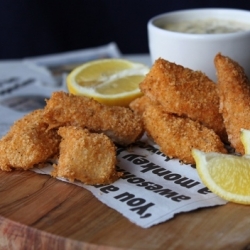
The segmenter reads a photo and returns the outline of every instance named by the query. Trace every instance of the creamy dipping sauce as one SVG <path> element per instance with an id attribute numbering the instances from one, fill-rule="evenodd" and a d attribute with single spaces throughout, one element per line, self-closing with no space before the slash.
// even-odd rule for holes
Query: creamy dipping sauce
<path id="1" fill-rule="evenodd" d="M 198 34 L 212 34 L 231 33 L 243 31 L 250 30 L 250 24 L 242 23 L 234 21 L 225 20 L 213 19 L 200 19 L 202 20 L 184 21 L 172 23 L 168 23 L 163 26 L 160 27 L 162 28 L 171 31 L 183 33 Z"/>

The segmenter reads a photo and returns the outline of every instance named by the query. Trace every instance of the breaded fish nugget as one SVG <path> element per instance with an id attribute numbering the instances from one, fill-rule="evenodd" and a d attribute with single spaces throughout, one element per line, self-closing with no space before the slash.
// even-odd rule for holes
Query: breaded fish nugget
<path id="1" fill-rule="evenodd" d="M 150 99 L 145 95 L 142 96 L 137 98 L 130 103 L 129 106 L 135 113 L 141 116 L 142 116 L 144 111 L 145 111 L 146 107 L 150 101 Z"/>
<path id="2" fill-rule="evenodd" d="M 243 68 L 236 62 L 230 58 L 222 55 L 221 54 L 217 54 L 214 60 L 216 68 L 218 81 L 218 86 L 220 101 L 220 111 L 222 114 L 227 132 L 229 141 L 238 153 L 244 154 L 244 148 L 242 143 L 240 139 L 240 132 L 241 128 L 250 129 L 250 84 L 249 80 L 246 75 Z"/>
<path id="3" fill-rule="evenodd" d="M 44 110 L 44 117 L 50 128 L 56 128 L 62 126 L 78 126 L 89 129 L 91 132 L 104 133 L 115 142 L 122 145 L 126 145 L 132 143 L 141 137 L 143 133 L 143 125 L 140 116 L 136 115 L 133 111 L 126 107 L 112 106 L 106 106 L 91 98 L 69 94 L 62 92 L 54 92 L 49 100 L 47 100 L 47 104 Z"/>
<path id="4" fill-rule="evenodd" d="M 147 106 L 145 112 L 143 113 L 144 123 L 145 129 L 148 134 L 159 146 L 161 151 L 169 157 L 178 158 L 182 161 L 186 163 L 194 164 L 195 162 L 191 154 L 191 149 L 196 148 L 205 152 L 219 152 L 226 153 L 224 146 L 219 137 L 213 130 L 209 129 L 198 122 L 192 120 L 188 118 L 179 117 L 173 114 L 168 113 L 164 111 L 163 107 L 159 105 L 152 104 Z"/>
<path id="5" fill-rule="evenodd" d="M 192 70 L 160 58 L 161 59 L 156 60 L 150 71 L 140 85 L 141 91 L 151 99 L 160 103 L 167 112 L 176 114 L 179 116 L 189 117 L 193 120 L 198 121 L 207 127 L 214 130 L 224 141 L 227 141 L 227 137 L 222 116 L 219 112 L 219 98 L 216 84 L 209 79 L 206 75 L 201 72 Z"/>
<path id="6" fill-rule="evenodd" d="M 6 171 L 10 171 L 13 169 L 21 169 L 26 170 L 32 168 L 36 164 L 44 162 L 49 158 L 57 154 L 59 150 L 60 137 L 55 130 L 47 130 L 48 126 L 43 120 L 43 110 L 35 110 L 14 123 L 11 128 L 9 132 L 0 140 L 0 169 Z"/>
<path id="7" fill-rule="evenodd" d="M 55 169 L 51 174 L 55 177 L 63 177 L 68 179 L 71 181 L 78 180 L 86 184 L 94 185 L 95 184 L 108 184 L 113 182 L 121 176 L 121 172 L 116 172 L 116 149 L 112 141 L 108 137 L 103 134 L 91 133 L 86 129 L 83 129 L 79 127 L 67 126 L 69 127 L 59 127 L 58 133 L 62 136 L 63 140 L 60 144 L 60 154 L 58 162 L 58 165 L 54 165 Z"/>

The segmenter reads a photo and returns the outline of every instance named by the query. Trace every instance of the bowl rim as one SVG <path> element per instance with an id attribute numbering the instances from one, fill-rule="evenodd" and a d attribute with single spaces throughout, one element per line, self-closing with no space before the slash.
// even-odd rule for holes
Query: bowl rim
<path id="1" fill-rule="evenodd" d="M 202 14 L 207 14 L 212 17 L 219 14 L 227 14 L 227 17 L 221 19 L 243 22 L 250 25 L 250 11 L 245 9 L 225 8 L 195 8 L 193 9 L 184 9 L 171 11 L 159 14 L 149 19 L 147 25 L 148 30 L 154 29 L 156 31 L 160 33 L 165 34 L 176 36 L 182 36 L 195 38 L 199 39 L 204 37 L 214 39 L 212 38 L 217 38 L 228 37 L 226 38 L 234 37 L 238 37 L 245 36 L 250 34 L 250 30 L 243 30 L 238 32 L 226 33 L 206 34 L 208 33 L 201 34 L 185 33 L 174 31 L 167 30 L 160 27 L 155 24 L 155 22 L 169 18 L 173 17 L 177 17 L 181 16 L 181 20 L 195 20 L 195 16 L 193 16 L 195 13 Z M 249 16 L 249 20 L 245 20 L 242 16 L 242 14 Z M 183 17 L 183 14 L 192 15 L 192 16 L 188 17 L 187 16 Z M 240 14 L 241 18 L 236 17 L 235 14 Z M 205 16 L 201 17 L 205 19 L 209 17 Z M 233 16 L 228 16 L 230 14 Z"/>

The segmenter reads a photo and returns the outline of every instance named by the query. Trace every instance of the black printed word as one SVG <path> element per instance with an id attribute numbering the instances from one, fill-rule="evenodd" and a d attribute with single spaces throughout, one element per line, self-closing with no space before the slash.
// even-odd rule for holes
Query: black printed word
<path id="1" fill-rule="evenodd" d="M 203 187 L 205 188 L 202 188 L 197 191 L 198 193 L 206 195 L 207 194 L 212 193 L 207 187 Z"/>
<path id="2" fill-rule="evenodd" d="M 107 194 L 107 193 L 112 192 L 118 191 L 119 189 L 119 188 L 113 185 L 105 185 L 102 184 L 98 185 L 93 185 L 95 186 L 93 187 L 100 188 L 100 191 Z"/>
<path id="3" fill-rule="evenodd" d="M 157 165 L 153 163 L 148 160 L 143 156 L 134 154 L 129 154 L 122 157 L 126 159 L 136 165 L 137 165 L 144 169 L 140 172 L 145 173 L 150 171 L 154 174 L 158 176 L 163 178 L 168 181 L 173 181 L 175 184 L 179 185 L 188 189 L 200 184 L 200 182 L 191 179 L 183 176 L 179 174 L 171 172 L 171 171 Z"/>
<path id="4" fill-rule="evenodd" d="M 158 194 L 166 198 L 170 198 L 172 200 L 176 202 L 179 202 L 183 200 L 189 200 L 190 198 L 189 196 L 183 195 L 180 194 L 172 190 L 167 188 L 162 188 L 164 187 L 160 185 L 152 182 L 147 181 L 142 178 L 137 177 L 129 172 L 122 169 L 119 169 L 119 171 L 123 171 L 123 176 L 120 178 L 128 180 L 127 181 L 127 182 L 143 188 L 147 190 Z"/>
<path id="5" fill-rule="evenodd" d="M 14 83 L 9 86 L 9 84 L 6 89 L 0 90 L 0 95 L 8 94 L 9 93 L 13 92 L 13 91 L 25 86 L 30 84 L 36 81 L 34 80 L 36 79 L 31 78 L 21 82 L 16 81 L 18 82 L 15 81 L 19 79 L 17 78 L 12 78 L 14 79 Z"/>
<path id="6" fill-rule="evenodd" d="M 123 193 L 114 197 L 116 199 L 122 202 L 126 202 L 127 205 L 134 208 L 130 208 L 130 210 L 135 212 L 139 215 L 141 219 L 150 217 L 153 214 L 149 213 L 145 213 L 148 208 L 154 206 L 155 204 L 151 202 L 147 203 L 147 202 L 145 199 L 141 198 L 136 198 L 135 195 L 127 192 Z M 146 203 L 148 204 L 145 204 Z"/>
<path id="7" fill-rule="evenodd" d="M 138 147 L 145 149 L 146 149 L 146 150 L 155 154 L 160 155 L 160 156 L 165 158 L 164 161 L 168 161 L 172 159 L 171 158 L 167 156 L 158 149 L 152 146 L 141 141 L 137 141 L 137 142 L 132 145 L 140 146 Z M 122 152 L 124 151 L 128 151 L 129 150 L 125 147 L 121 147 L 121 145 L 117 150 L 116 154 L 118 155 Z"/>

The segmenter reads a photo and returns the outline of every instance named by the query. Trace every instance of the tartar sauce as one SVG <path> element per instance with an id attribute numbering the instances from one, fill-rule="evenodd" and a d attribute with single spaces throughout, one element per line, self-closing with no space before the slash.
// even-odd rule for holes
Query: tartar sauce
<path id="1" fill-rule="evenodd" d="M 213 19 L 206 19 L 204 20 L 182 21 L 181 22 L 169 23 L 165 24 L 162 28 L 170 31 L 185 33 L 198 34 L 213 34 L 228 33 L 232 33 L 241 31 L 250 30 L 250 24 L 242 23 L 234 21 L 225 20 Z"/>

